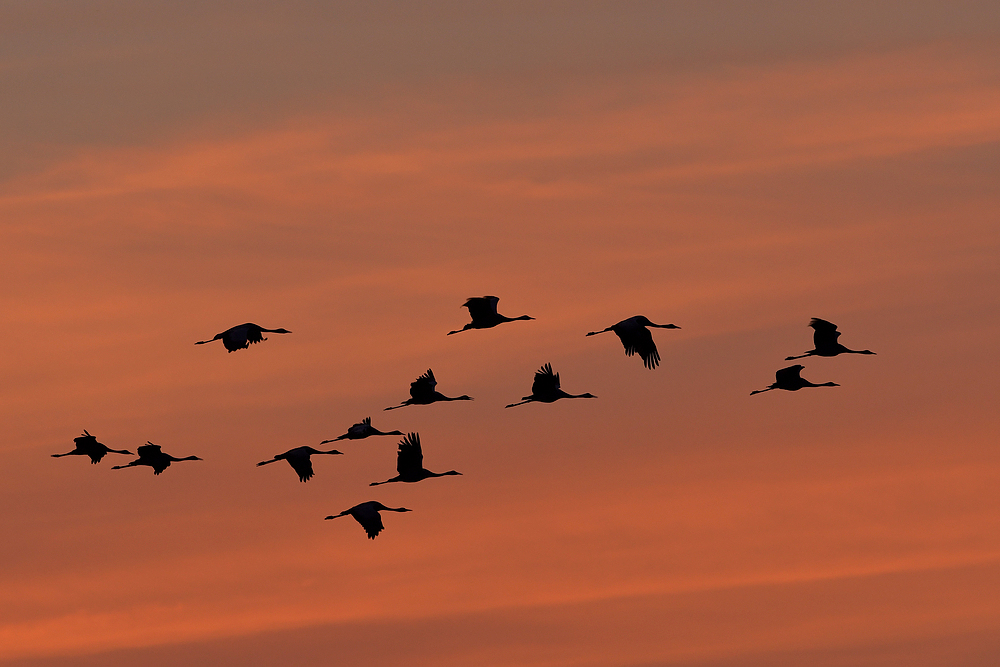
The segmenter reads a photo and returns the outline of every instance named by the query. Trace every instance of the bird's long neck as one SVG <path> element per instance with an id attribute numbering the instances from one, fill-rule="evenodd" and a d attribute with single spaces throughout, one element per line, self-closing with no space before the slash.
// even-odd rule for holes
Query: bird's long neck
<path id="1" fill-rule="evenodd" d="M 536 318 L 530 316 L 524 315 L 512 318 L 501 315 L 498 315 L 498 319 L 502 322 L 509 322 L 523 320 L 532 320 Z"/>
<path id="2" fill-rule="evenodd" d="M 370 483 L 370 486 L 375 486 L 390 483 L 402 481 L 401 476 L 397 475 L 396 477 L 380 482 L 376 482 Z"/>
<path id="3" fill-rule="evenodd" d="M 751 392 L 751 395 L 754 395 L 775 389 L 777 388 L 772 386 L 761 390 L 755 390 Z"/>
<path id="4" fill-rule="evenodd" d="M 339 451 L 334 449 L 335 450 L 322 451 L 318 451 L 312 452 L 315 454 L 331 454 L 338 455 L 343 454 L 343 453 Z"/>
<path id="5" fill-rule="evenodd" d="M 464 395 L 457 397 L 449 397 L 439 394 L 438 393 L 437 400 L 451 401 L 466 400 L 473 400 L 470 396 Z"/>
<path id="6" fill-rule="evenodd" d="M 587 333 L 586 336 L 590 336 L 597 335 L 607 332 L 612 331 L 612 327 L 609 327 L 604 330 L 600 331 L 596 331 Z"/>

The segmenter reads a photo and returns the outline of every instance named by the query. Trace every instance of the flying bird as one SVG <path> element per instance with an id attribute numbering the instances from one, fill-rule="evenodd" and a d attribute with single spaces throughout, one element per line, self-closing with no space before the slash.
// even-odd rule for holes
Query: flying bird
<path id="1" fill-rule="evenodd" d="M 353 517 L 365 530 L 369 538 L 374 540 L 379 533 L 384 529 L 380 511 L 408 512 L 413 510 L 405 508 L 393 508 L 387 507 L 376 501 L 367 501 L 342 512 L 337 515 L 333 515 L 325 517 L 326 520 L 333 519 L 349 515 Z"/>
<path id="2" fill-rule="evenodd" d="M 221 333 L 217 334 L 210 340 L 196 342 L 195 344 L 205 344 L 221 339 L 228 352 L 235 351 L 248 348 L 250 344 L 255 344 L 268 339 L 262 336 L 263 333 L 277 333 L 282 334 L 293 333 L 283 328 L 273 329 L 267 329 L 252 323 L 235 326 Z"/>
<path id="3" fill-rule="evenodd" d="M 152 467 L 155 475 L 159 475 L 162 472 L 174 462 L 192 460 L 203 460 L 196 456 L 190 456 L 181 458 L 177 458 L 162 452 L 160 446 L 147 441 L 147 445 L 138 446 L 137 451 L 139 458 L 125 465 L 119 466 L 115 466 L 111 469 L 120 469 L 142 465 L 146 465 Z"/>
<path id="4" fill-rule="evenodd" d="M 502 323 L 520 320 L 532 320 L 536 318 L 525 315 L 511 318 L 498 314 L 497 309 L 499 298 L 495 296 L 484 296 L 482 297 L 469 297 L 462 307 L 468 308 L 472 321 L 459 330 L 449 331 L 449 335 L 472 329 L 484 329 L 494 327 Z"/>
<path id="5" fill-rule="evenodd" d="M 100 462 L 106 454 L 110 452 L 124 454 L 133 455 L 132 451 L 110 449 L 105 445 L 97 441 L 95 436 L 84 430 L 84 434 L 78 437 L 74 438 L 75 449 L 69 452 L 62 454 L 53 454 L 52 457 L 60 457 L 72 455 L 85 455 L 90 457 L 92 464 L 96 464 Z"/>
<path id="6" fill-rule="evenodd" d="M 413 483 L 432 477 L 438 477 L 450 475 L 459 475 L 463 474 L 454 470 L 442 473 L 435 473 L 423 468 L 423 458 L 419 435 L 411 432 L 400 441 L 398 447 L 396 468 L 398 473 L 396 477 L 380 482 L 374 482 L 369 485 L 372 486 L 394 482 L 404 482 Z"/>
<path id="7" fill-rule="evenodd" d="M 808 325 L 814 329 L 814 349 L 801 355 L 786 357 L 786 360 L 793 360 L 811 356 L 833 357 L 843 353 L 849 353 L 871 355 L 876 354 L 869 350 L 851 350 L 839 343 L 838 339 L 841 334 L 837 329 L 837 325 L 825 320 L 813 317 Z"/>
<path id="8" fill-rule="evenodd" d="M 546 363 L 534 376 L 531 395 L 523 397 L 520 402 L 504 406 L 508 408 L 534 401 L 539 402 L 550 403 L 563 398 L 597 398 L 593 394 L 587 393 L 576 395 L 568 394 L 560 388 L 559 373 L 554 373 L 550 364 Z"/>
<path id="9" fill-rule="evenodd" d="M 264 461 L 257 463 L 258 467 L 278 461 L 283 460 L 287 461 L 298 475 L 301 482 L 306 482 L 314 476 L 314 473 L 310 456 L 316 454 L 342 454 L 342 452 L 335 450 L 324 451 L 318 450 L 308 446 L 301 446 L 274 456 L 271 460 Z"/>
<path id="10" fill-rule="evenodd" d="M 425 405 L 440 401 L 474 400 L 466 394 L 458 397 L 448 397 L 436 391 L 437 382 L 431 369 L 428 369 L 426 373 L 410 384 L 410 392 L 411 398 L 404 401 L 399 405 L 385 408 L 385 410 L 397 409 L 407 405 Z"/>
<path id="11" fill-rule="evenodd" d="M 358 439 L 364 439 L 370 436 L 387 435 L 403 435 L 403 433 L 397 430 L 386 432 L 382 432 L 371 426 L 371 418 L 367 417 L 362 421 L 351 426 L 346 433 L 333 439 L 323 441 L 319 444 L 325 444 L 345 439 L 357 440 Z"/>
<path id="12" fill-rule="evenodd" d="M 796 391 L 804 387 L 841 386 L 838 384 L 830 382 L 819 384 L 815 384 L 804 379 L 799 375 L 804 366 L 800 365 L 794 365 L 775 372 L 776 381 L 765 389 L 752 391 L 751 395 L 760 393 L 775 389 L 781 389 L 791 391 Z"/>
<path id="13" fill-rule="evenodd" d="M 651 334 L 647 327 L 674 329 L 681 328 L 673 324 L 655 324 L 644 316 L 638 315 L 626 319 L 601 331 L 588 332 L 586 336 L 592 336 L 611 331 L 617 335 L 623 344 L 626 356 L 631 356 L 638 353 L 647 369 L 655 369 L 659 363 L 660 358 Z"/>

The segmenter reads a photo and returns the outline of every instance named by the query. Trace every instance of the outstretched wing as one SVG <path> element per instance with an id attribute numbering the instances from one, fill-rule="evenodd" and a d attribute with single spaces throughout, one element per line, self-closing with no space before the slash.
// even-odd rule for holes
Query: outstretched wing
<path id="1" fill-rule="evenodd" d="M 837 329 L 837 325 L 825 320 L 817 318 L 812 318 L 809 325 L 814 329 L 814 349 L 821 350 L 837 343 L 837 340 L 841 334 Z"/>
<path id="2" fill-rule="evenodd" d="M 246 337 L 248 344 L 255 344 L 264 340 L 261 327 L 251 323 L 243 325 L 246 329 Z"/>
<path id="3" fill-rule="evenodd" d="M 410 433 L 401 440 L 398 446 L 397 461 L 397 472 L 402 475 L 422 469 L 422 451 L 418 433 Z"/>
<path id="4" fill-rule="evenodd" d="M 434 377 L 432 370 L 428 369 L 426 373 L 422 375 L 410 385 L 410 394 L 413 399 L 417 399 L 428 398 L 434 392 L 437 383 Z"/>
<path id="5" fill-rule="evenodd" d="M 543 396 L 551 393 L 560 388 L 560 381 L 558 373 L 554 373 L 550 364 L 546 363 L 540 370 L 535 373 L 532 388 L 532 395 L 539 396 Z"/>
<path id="6" fill-rule="evenodd" d="M 305 482 L 312 478 L 314 474 L 313 466 L 309 454 L 299 455 L 287 456 L 286 460 L 298 475 L 301 482 Z"/>
<path id="7" fill-rule="evenodd" d="M 78 450 L 86 454 L 94 464 L 99 463 L 108 452 L 108 448 L 104 445 L 96 440 L 96 437 L 85 431 L 83 435 L 73 439 Z"/>
<path id="8" fill-rule="evenodd" d="M 158 456 L 162 453 L 161 446 L 150 443 L 137 447 L 137 455 L 141 458 L 146 458 Z"/>
<path id="9" fill-rule="evenodd" d="M 384 528 L 380 513 L 369 503 L 363 503 L 348 511 L 364 529 L 370 539 L 374 539 Z"/>
<path id="10" fill-rule="evenodd" d="M 794 384 L 801 380 L 800 372 L 805 367 L 798 364 L 778 370 L 775 374 L 776 380 L 776 384 L 781 385 L 790 383 Z"/>
<path id="11" fill-rule="evenodd" d="M 482 297 L 469 297 L 463 306 L 469 309 L 470 315 L 473 321 L 488 320 L 495 319 L 497 315 L 497 305 L 500 299 L 495 296 L 486 296 Z"/>
<path id="12" fill-rule="evenodd" d="M 660 358 L 651 333 L 645 326 L 638 325 L 631 327 L 614 330 L 622 342 L 627 357 L 638 353 L 647 369 L 653 369 L 658 365 Z"/>

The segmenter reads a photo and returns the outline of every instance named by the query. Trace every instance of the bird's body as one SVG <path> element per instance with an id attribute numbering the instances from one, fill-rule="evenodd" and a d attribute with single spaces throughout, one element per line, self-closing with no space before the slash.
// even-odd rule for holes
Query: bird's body
<path id="1" fill-rule="evenodd" d="M 550 364 L 546 363 L 540 370 L 535 373 L 532 388 L 532 394 L 522 398 L 521 402 L 507 405 L 507 408 L 531 402 L 538 402 L 551 403 L 562 398 L 597 398 L 589 393 L 578 395 L 571 395 L 560 389 L 559 373 L 554 373 Z"/>
<path id="2" fill-rule="evenodd" d="M 474 400 L 466 395 L 455 397 L 448 397 L 435 390 L 437 382 L 431 369 L 428 369 L 426 373 L 410 384 L 410 392 L 411 398 L 404 401 L 399 405 L 385 408 L 385 410 L 390 410 L 399 408 L 408 405 L 425 405 L 441 401 Z"/>
<path id="3" fill-rule="evenodd" d="M 415 433 L 410 433 L 401 440 L 398 446 L 397 459 L 397 476 L 382 482 L 374 482 L 370 484 L 372 486 L 394 482 L 402 482 L 413 483 L 432 477 L 437 477 L 462 474 L 454 470 L 442 473 L 434 473 L 422 467 L 423 458 L 419 435 Z"/>
<path id="4" fill-rule="evenodd" d="M 324 451 L 318 450 L 308 446 L 301 446 L 287 451 L 281 454 L 276 455 L 270 460 L 259 462 L 256 466 L 261 466 L 282 460 L 286 460 L 298 475 L 301 482 L 305 482 L 314 476 L 314 473 L 310 456 L 316 454 L 342 454 L 342 452 L 335 450 Z"/>
<path id="5" fill-rule="evenodd" d="M 802 388 L 807 387 L 841 386 L 832 382 L 817 384 L 807 381 L 800 376 L 800 372 L 805 367 L 801 365 L 794 365 L 775 372 L 776 381 L 767 388 L 751 392 L 752 395 L 775 389 L 781 389 L 791 391 L 796 391 Z"/>
<path id="6" fill-rule="evenodd" d="M 837 342 L 841 334 L 837 329 L 837 325 L 825 320 L 813 317 L 808 325 L 814 329 L 814 349 L 801 355 L 785 357 L 787 361 L 812 356 L 832 357 L 846 353 L 872 355 L 876 354 L 869 350 L 852 350 Z"/>
<path id="7" fill-rule="evenodd" d="M 484 329 L 494 327 L 502 323 L 520 320 L 531 320 L 535 318 L 525 315 L 511 318 L 498 314 L 497 309 L 499 298 L 495 296 L 484 296 L 482 297 L 469 297 L 462 307 L 468 308 L 472 321 L 459 330 L 449 331 L 449 335 L 472 329 Z"/>
<path id="8" fill-rule="evenodd" d="M 364 439 L 370 436 L 391 435 L 403 435 L 403 433 L 397 430 L 386 432 L 382 432 L 371 426 L 371 417 L 367 417 L 362 421 L 351 426 L 346 433 L 331 440 L 324 440 L 319 444 L 325 444 L 346 439 L 356 440 L 360 439 Z"/>
<path id="9" fill-rule="evenodd" d="M 352 516 L 365 530 L 369 538 L 374 540 L 379 533 L 384 529 L 384 526 L 379 511 L 409 512 L 413 510 L 405 508 L 393 508 L 387 507 L 376 501 L 366 501 L 338 514 L 325 517 L 326 520 L 338 518 L 342 516 Z"/>
<path id="10" fill-rule="evenodd" d="M 85 455 L 90 457 L 92 464 L 98 464 L 108 452 L 133 455 L 132 451 L 124 450 L 114 450 L 97 441 L 95 436 L 84 430 L 84 434 L 78 437 L 74 438 L 75 449 L 69 452 L 62 454 L 53 454 L 52 457 L 61 457 L 73 455 Z"/>
<path id="11" fill-rule="evenodd" d="M 292 332 L 282 328 L 276 329 L 267 329 L 252 323 L 246 323 L 231 328 L 214 336 L 212 340 L 199 341 L 194 344 L 205 344 L 221 339 L 228 352 L 235 351 L 248 348 L 250 344 L 255 344 L 264 341 L 263 333 L 277 333 L 284 334 Z"/>
<path id="12" fill-rule="evenodd" d="M 147 441 L 147 444 L 136 448 L 139 458 L 125 465 L 119 466 L 115 466 L 111 469 L 120 469 L 144 465 L 152 467 L 155 475 L 158 475 L 171 465 L 172 462 L 192 460 L 203 460 L 198 457 L 192 456 L 177 458 L 165 453 L 163 453 L 160 446 Z"/>
<path id="13" fill-rule="evenodd" d="M 652 370 L 659 364 L 660 358 L 651 334 L 647 327 L 674 329 L 681 328 L 673 324 L 662 325 L 653 323 L 644 316 L 638 315 L 626 319 L 601 331 L 588 332 L 587 337 L 611 331 L 617 335 L 622 343 L 627 357 L 637 354 L 641 357 L 646 368 Z"/>

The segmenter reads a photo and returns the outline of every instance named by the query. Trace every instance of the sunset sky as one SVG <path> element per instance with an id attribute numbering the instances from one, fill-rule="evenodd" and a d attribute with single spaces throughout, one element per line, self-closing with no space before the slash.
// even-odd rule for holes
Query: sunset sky
<path id="1" fill-rule="evenodd" d="M 375 665 L 500 667 L 993 666 L 1000 655 L 1000 10 L 998 2 L 310 2 L 0 2 L 0 307 L 5 343 L 1 361 L 0 664 L 5 667 Z M 464 475 L 369 488 L 394 474 L 397 436 L 336 443 L 345 456 L 315 457 L 316 477 L 303 485 L 287 465 L 254 466 L 282 451 L 335 437 L 368 415 L 378 429 L 420 433 L 427 468 Z M 150 468 L 110 469 L 136 458 L 111 453 L 98 465 L 67 453 L 84 428 L 114 450 L 155 442 L 173 456 L 199 455 L 154 477 Z M 651 372 L 612 335 L 584 336 L 637 314 L 682 328 L 652 332 L 663 361 Z M 293 331 L 238 352 L 192 344 L 245 321 Z M 811 317 L 838 323 L 845 346 L 878 353 L 783 361 L 812 348 Z M 533 372 L 550 362 L 565 390 L 599 398 L 503 408 L 530 393 Z M 537 318 L 447 337 L 469 321 L 465 298 L 497 294 L 501 314 Z M 368 499 L 414 511 L 384 514 L 385 531 L 373 542 L 353 519 L 322 520 Z M 444 394 L 476 400 L 382 411 L 408 397 L 409 382 L 431 367 Z M 793 362 L 807 379 L 841 386 L 749 396 Z"/>

